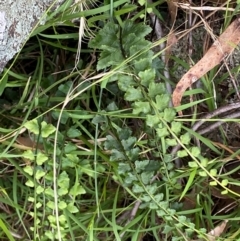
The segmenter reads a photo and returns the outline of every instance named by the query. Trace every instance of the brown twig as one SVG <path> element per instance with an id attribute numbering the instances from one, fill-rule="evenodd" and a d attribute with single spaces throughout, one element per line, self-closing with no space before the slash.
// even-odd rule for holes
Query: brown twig
<path id="1" fill-rule="evenodd" d="M 197 131 L 206 121 L 216 116 L 234 109 L 240 108 L 240 102 L 235 102 L 237 103 L 232 103 L 228 105 L 221 107 L 212 112 L 207 114 L 201 118 L 201 120 L 194 124 L 192 128 L 193 131 Z M 211 131 L 218 127 L 224 123 L 223 121 L 218 121 L 218 122 L 213 124 L 208 127 L 203 129 L 198 132 L 200 134 L 206 134 L 206 133 Z M 232 114 L 226 115 L 223 117 L 220 118 L 224 119 L 235 118 L 240 116 L 240 112 L 237 112 Z M 182 144 L 179 143 L 179 144 L 172 149 L 171 154 L 174 157 L 179 149 L 181 148 Z M 179 168 L 180 168 L 181 164 L 179 159 L 176 159 L 175 162 L 176 167 Z"/>
<path id="2" fill-rule="evenodd" d="M 238 112 L 236 112 L 232 114 L 230 114 L 226 116 L 224 116 L 222 120 L 215 123 L 205 128 L 198 131 L 198 133 L 202 135 L 203 134 L 205 134 L 211 131 L 212 131 L 220 126 L 224 123 L 225 123 L 224 119 L 228 119 L 233 118 L 231 119 L 235 118 L 240 117 L 240 111 Z"/>

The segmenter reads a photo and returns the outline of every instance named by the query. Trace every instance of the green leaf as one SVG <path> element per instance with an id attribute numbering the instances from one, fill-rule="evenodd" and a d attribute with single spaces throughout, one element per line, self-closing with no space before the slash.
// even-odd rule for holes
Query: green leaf
<path id="1" fill-rule="evenodd" d="M 164 196 L 164 194 L 162 193 L 160 193 L 154 196 L 155 203 L 156 202 L 158 203 L 163 200 Z"/>
<path id="2" fill-rule="evenodd" d="M 217 169 L 211 169 L 210 171 L 210 175 L 213 176 L 217 176 Z"/>
<path id="3" fill-rule="evenodd" d="M 118 170 L 118 174 L 120 175 L 125 174 L 131 170 L 131 168 L 129 164 L 127 163 L 119 163 Z"/>
<path id="4" fill-rule="evenodd" d="M 89 42 L 88 46 L 91 48 L 103 49 L 104 47 L 102 46 L 110 46 L 115 48 L 119 48 L 120 47 L 118 37 L 118 25 L 113 23 L 114 22 L 107 22 L 109 23 L 105 24 L 104 28 L 100 29 L 97 34 L 96 37 Z"/>
<path id="5" fill-rule="evenodd" d="M 151 201 L 151 197 L 148 195 L 144 195 L 139 198 L 143 201 L 141 202 L 150 202 Z"/>
<path id="6" fill-rule="evenodd" d="M 153 178 L 154 172 L 144 172 L 140 174 L 141 178 L 142 181 L 144 185 L 145 183 L 145 185 L 150 183 L 152 178 Z"/>
<path id="7" fill-rule="evenodd" d="M 59 221 L 62 226 L 64 226 L 65 225 L 67 221 L 65 215 L 63 215 L 63 214 L 59 216 Z"/>
<path id="8" fill-rule="evenodd" d="M 164 94 L 166 93 L 166 89 L 164 83 L 157 83 L 153 82 L 151 83 L 150 83 L 148 91 L 149 92 L 149 96 L 152 98 L 154 98 L 158 95 Z"/>
<path id="9" fill-rule="evenodd" d="M 38 194 L 38 195 L 42 193 L 43 193 L 44 189 L 43 187 L 39 185 L 40 186 L 37 186 L 36 190 L 36 194 Z"/>
<path id="10" fill-rule="evenodd" d="M 127 172 L 126 179 L 125 177 L 124 181 L 128 186 L 128 184 L 132 184 L 133 182 L 138 180 L 137 177 L 130 172 L 128 174 Z"/>
<path id="11" fill-rule="evenodd" d="M 169 171 L 174 169 L 174 167 L 175 167 L 173 163 L 168 163 L 167 166 L 167 170 L 169 170 Z"/>
<path id="12" fill-rule="evenodd" d="M 151 49 L 150 48 L 152 47 L 152 43 L 146 40 L 137 38 L 140 40 L 134 45 L 131 45 L 130 49 L 129 50 L 129 56 L 134 56 L 134 64 L 135 64 L 139 59 L 140 61 L 144 59 L 147 61 L 144 61 L 146 65 L 141 67 L 145 67 L 141 69 L 138 69 L 138 66 L 134 65 L 135 68 L 136 73 L 138 73 L 147 69 L 151 69 L 152 67 L 153 51 L 150 50 L 146 51 L 147 48 Z M 139 35 L 138 33 L 137 35 Z"/>
<path id="13" fill-rule="evenodd" d="M 138 0 L 139 5 L 142 6 L 146 4 L 146 0 Z"/>
<path id="14" fill-rule="evenodd" d="M 128 88 L 124 96 L 124 99 L 127 101 L 132 101 L 141 100 L 143 97 L 140 87 L 136 88 L 135 88 L 132 87 Z"/>
<path id="15" fill-rule="evenodd" d="M 198 168 L 198 164 L 194 161 L 192 162 L 188 162 L 188 166 L 192 168 Z"/>
<path id="16" fill-rule="evenodd" d="M 48 160 L 48 157 L 44 154 L 42 152 L 38 152 L 36 157 L 36 161 L 37 165 L 41 165 Z"/>
<path id="17" fill-rule="evenodd" d="M 200 149 L 197 147 L 192 147 L 190 150 L 191 154 L 195 157 L 198 157 L 201 153 Z"/>
<path id="18" fill-rule="evenodd" d="M 58 190 L 58 194 L 59 196 L 63 196 L 67 194 L 68 194 L 68 189 L 66 188 L 59 188 Z"/>
<path id="19" fill-rule="evenodd" d="M 40 134 L 39 133 L 39 127 L 37 119 L 32 119 L 34 120 L 28 121 L 24 124 L 24 128 L 25 126 L 28 130 L 36 135 Z"/>
<path id="20" fill-rule="evenodd" d="M 94 118 L 92 119 L 92 123 L 96 125 L 99 124 L 103 123 L 107 123 L 107 117 L 103 115 L 98 115 L 94 116 Z"/>
<path id="21" fill-rule="evenodd" d="M 118 131 L 118 135 L 120 136 L 118 136 L 120 140 L 124 139 L 128 139 L 130 136 L 131 138 L 132 132 L 129 128 L 124 128 L 119 130 Z"/>
<path id="22" fill-rule="evenodd" d="M 135 165 L 135 169 L 137 173 L 139 173 L 143 171 L 145 171 L 146 166 L 149 164 L 149 160 L 138 161 L 138 160 L 134 162 Z"/>
<path id="23" fill-rule="evenodd" d="M 140 150 L 137 146 L 136 148 L 133 148 L 127 151 L 127 153 L 126 153 L 128 157 L 131 161 L 134 161 L 138 159 L 139 157 Z"/>
<path id="24" fill-rule="evenodd" d="M 127 159 L 126 158 L 123 152 L 119 151 L 115 149 L 112 149 L 111 156 L 110 157 L 110 161 L 119 161 Z"/>
<path id="25" fill-rule="evenodd" d="M 61 200 L 58 204 L 58 208 L 61 210 L 65 209 L 67 206 L 66 202 L 62 201 Z"/>
<path id="26" fill-rule="evenodd" d="M 133 192 L 136 193 L 143 193 L 144 192 L 144 188 L 141 186 L 137 184 L 134 184 L 133 188 L 132 189 Z"/>
<path id="27" fill-rule="evenodd" d="M 203 177 L 206 177 L 207 175 L 208 174 L 204 171 L 199 171 L 199 175 Z"/>
<path id="28" fill-rule="evenodd" d="M 159 201 L 159 205 L 162 209 L 166 210 L 168 207 L 169 206 L 169 202 L 167 201 L 161 201 L 160 203 Z"/>
<path id="29" fill-rule="evenodd" d="M 53 201 L 48 201 L 46 205 L 48 205 L 46 206 L 53 210 L 55 209 L 55 206 Z"/>
<path id="30" fill-rule="evenodd" d="M 119 108 L 114 101 L 112 102 L 111 103 L 107 105 L 106 111 L 110 111 L 108 112 L 112 111 L 116 111 L 120 109 Z"/>
<path id="31" fill-rule="evenodd" d="M 33 174 L 33 167 L 31 166 L 27 166 L 23 168 L 24 172 L 28 173 L 31 177 Z"/>
<path id="32" fill-rule="evenodd" d="M 108 135 L 106 137 L 106 141 L 104 143 L 104 148 L 107 150 L 117 149 L 121 149 L 121 146 L 117 139 L 115 137 Z M 124 139 L 122 138 L 118 137 L 120 138 L 118 139 Z"/>
<path id="33" fill-rule="evenodd" d="M 153 9 L 151 8 L 147 8 L 147 13 L 149 14 L 153 12 Z"/>
<path id="34" fill-rule="evenodd" d="M 146 118 L 146 124 L 150 127 L 152 128 L 158 125 L 156 124 L 159 124 L 160 122 L 160 120 L 158 116 L 156 115 L 147 115 Z"/>
<path id="35" fill-rule="evenodd" d="M 137 23 L 131 20 L 125 20 L 124 23 L 122 31 L 123 43 L 125 43 L 127 41 L 129 34 L 133 33 L 136 34 L 137 38 L 140 39 L 145 39 L 143 38 L 153 30 L 148 26 L 141 22 L 139 23 Z"/>
<path id="36" fill-rule="evenodd" d="M 36 209 L 38 209 L 42 207 L 44 205 L 40 202 L 37 202 L 36 205 Z M 40 224 L 40 220 L 36 220 L 38 224 L 39 222 Z"/>
<path id="37" fill-rule="evenodd" d="M 86 190 L 79 184 L 74 184 L 74 186 L 70 189 L 69 194 L 75 196 L 79 195 L 87 193 L 86 192 Z"/>
<path id="38" fill-rule="evenodd" d="M 62 92 L 64 95 L 60 95 L 62 96 L 66 96 L 68 94 L 69 90 L 73 84 L 73 82 L 71 81 L 67 81 L 66 83 L 62 84 L 58 87 L 58 90 Z"/>
<path id="39" fill-rule="evenodd" d="M 54 232 L 53 234 L 50 230 L 46 230 L 44 234 L 45 234 L 46 237 L 50 240 L 54 240 Z"/>
<path id="40" fill-rule="evenodd" d="M 75 154 L 66 154 L 66 158 L 64 157 L 62 157 L 62 167 L 63 169 L 69 167 L 75 167 L 79 161 L 79 157 Z"/>
<path id="41" fill-rule="evenodd" d="M 191 137 L 189 133 L 186 133 L 180 136 L 180 141 L 181 139 L 182 144 L 187 145 L 190 143 L 191 139 Z"/>
<path id="42" fill-rule="evenodd" d="M 55 224 L 56 223 L 56 217 L 52 215 L 48 215 L 48 217 L 47 216 L 48 220 L 49 220 L 50 224 Z M 51 203 L 49 205 L 52 206 L 53 209 L 54 209 L 54 203 L 52 204 Z M 51 201 L 52 202 L 52 201 Z M 53 205 L 53 206 L 52 205 Z"/>
<path id="43" fill-rule="evenodd" d="M 184 157 L 188 156 L 188 152 L 187 154 L 186 150 L 181 150 L 177 152 L 177 156 L 181 158 Z"/>
<path id="44" fill-rule="evenodd" d="M 67 143 L 64 148 L 64 153 L 65 151 L 66 155 L 73 152 L 73 151 L 77 150 L 77 146 L 75 144 L 71 143 Z"/>
<path id="45" fill-rule="evenodd" d="M 162 127 L 164 128 L 157 128 L 156 131 L 159 138 L 165 137 L 169 135 L 169 133 L 166 127 Z"/>
<path id="46" fill-rule="evenodd" d="M 187 219 L 186 216 L 184 216 L 180 215 L 179 217 L 178 215 L 179 222 L 184 223 L 188 220 Z"/>
<path id="47" fill-rule="evenodd" d="M 63 111 L 65 112 L 62 112 L 60 122 L 62 124 L 66 124 L 69 118 L 69 113 L 67 111 Z M 53 109 L 52 114 L 53 119 L 58 120 L 59 120 L 60 116 L 60 112 L 55 110 L 54 111 Z"/>
<path id="48" fill-rule="evenodd" d="M 189 236 L 193 234 L 194 232 L 194 230 L 189 228 L 187 228 L 186 230 L 185 228 L 186 235 Z"/>
<path id="49" fill-rule="evenodd" d="M 24 184 L 29 187 L 34 187 L 34 182 L 30 180 L 29 180 Z"/>
<path id="50" fill-rule="evenodd" d="M 48 187 L 46 188 L 44 193 L 46 194 L 44 195 L 47 195 L 51 197 L 54 197 L 54 190 L 50 187 Z"/>
<path id="51" fill-rule="evenodd" d="M 172 122 L 174 119 L 176 115 L 176 113 L 174 109 L 172 108 L 165 108 L 164 111 L 164 115 L 163 117 L 166 122 Z"/>
<path id="52" fill-rule="evenodd" d="M 164 234 L 169 234 L 173 229 L 174 231 L 174 227 L 172 227 L 168 225 L 164 225 L 164 228 L 162 232 Z M 158 212 L 158 211 L 157 210 L 157 212 Z"/>
<path id="53" fill-rule="evenodd" d="M 166 138 L 166 140 L 165 140 L 167 145 L 170 146 L 176 146 L 177 144 L 177 143 L 176 139 L 172 139 Z"/>
<path id="54" fill-rule="evenodd" d="M 162 218 L 167 214 L 162 210 L 160 209 L 156 211 L 158 217 Z"/>
<path id="55" fill-rule="evenodd" d="M 76 138 L 82 135 L 82 134 L 78 129 L 74 127 L 70 127 L 67 132 L 67 136 L 70 138 Z"/>
<path id="56" fill-rule="evenodd" d="M 35 174 L 35 179 L 38 180 L 44 176 L 45 176 L 46 172 L 46 171 L 38 169 Z"/>
<path id="57" fill-rule="evenodd" d="M 152 67 L 152 56 L 147 57 L 149 58 L 143 58 L 136 60 L 134 60 L 134 67 L 137 73 L 138 72 L 143 71 Z M 133 53 L 136 49 L 132 49 Z"/>
<path id="58" fill-rule="evenodd" d="M 146 87 L 150 87 L 151 85 L 149 84 L 156 84 L 154 83 L 155 79 L 155 70 L 153 69 L 147 69 L 147 70 L 139 72 L 138 76 L 140 77 L 141 84 Z M 151 97 L 155 97 L 156 96 L 151 96 L 149 92 L 149 96 Z"/>
<path id="59" fill-rule="evenodd" d="M 224 195 L 228 194 L 228 190 L 224 190 L 220 193 L 223 195 Z"/>
<path id="60" fill-rule="evenodd" d="M 44 120 L 41 124 L 41 136 L 44 138 L 46 138 L 57 130 L 56 129 L 52 124 L 47 124 Z"/>
<path id="61" fill-rule="evenodd" d="M 227 186 L 229 181 L 227 180 L 229 179 L 223 179 L 221 182 L 222 187 L 223 186 Z"/>
<path id="62" fill-rule="evenodd" d="M 121 90 L 125 92 L 129 89 L 128 88 L 132 87 L 132 86 L 136 85 L 135 80 L 134 82 L 133 76 L 127 75 L 122 75 L 124 74 L 120 75 L 119 76 L 118 81 L 118 85 L 120 89 Z"/>
<path id="63" fill-rule="evenodd" d="M 211 181 L 209 184 L 212 186 L 217 186 L 219 184 L 215 181 Z"/>
<path id="64" fill-rule="evenodd" d="M 137 141 L 136 137 L 129 137 L 128 139 L 124 140 L 121 141 L 122 145 L 123 146 L 125 151 L 131 150 L 136 143 Z"/>
<path id="65" fill-rule="evenodd" d="M 145 171 L 150 171 L 148 172 L 153 171 L 158 171 L 160 169 L 161 165 L 158 161 L 150 160 L 148 165 L 145 167 Z"/>
<path id="66" fill-rule="evenodd" d="M 26 150 L 28 151 L 24 151 L 22 155 L 23 157 L 23 158 L 33 161 L 35 159 L 35 155 L 34 154 L 31 150 Z"/>
<path id="67" fill-rule="evenodd" d="M 78 208 L 76 206 L 75 207 L 73 203 L 69 203 L 67 207 L 68 211 L 71 213 L 75 213 L 79 212 Z"/>
<path id="68" fill-rule="evenodd" d="M 157 95 L 155 99 L 156 100 L 156 104 L 159 111 L 163 111 L 166 107 L 167 108 L 170 102 L 170 98 L 169 94 L 160 94 L 162 95 Z"/>
<path id="69" fill-rule="evenodd" d="M 171 129 L 175 134 L 179 134 L 181 132 L 182 124 L 183 123 L 174 121 L 172 122 L 171 123 Z"/>
<path id="70" fill-rule="evenodd" d="M 201 160 L 201 164 L 203 167 L 207 167 L 209 160 L 206 158 L 202 158 Z"/>
<path id="71" fill-rule="evenodd" d="M 146 187 L 147 192 L 151 195 L 155 194 L 158 188 L 157 184 L 155 182 L 154 184 L 148 185 Z"/>
<path id="72" fill-rule="evenodd" d="M 135 102 L 133 105 L 133 114 L 137 115 L 141 113 L 147 114 L 151 112 L 151 110 L 149 102 Z"/>
<path id="73" fill-rule="evenodd" d="M 154 202 L 150 202 L 149 205 L 149 209 L 154 210 L 160 209 L 159 208 L 159 206 Z"/>
<path id="74" fill-rule="evenodd" d="M 171 154 L 165 154 L 163 158 L 163 161 L 166 163 L 172 162 L 173 160 L 173 158 Z"/>
<path id="75" fill-rule="evenodd" d="M 57 181 L 58 179 L 58 185 L 59 187 L 68 189 L 69 188 L 69 184 L 70 180 L 68 174 L 64 171 L 59 175 Z"/>
<path id="76" fill-rule="evenodd" d="M 110 50 L 110 48 L 107 50 L 105 50 L 100 53 L 100 56 L 99 60 L 97 64 L 97 71 L 104 69 L 111 66 L 117 66 L 119 65 L 125 60 L 121 52 L 120 53 L 120 48 L 116 49 L 114 49 Z M 110 46 L 105 46 L 106 48 Z"/>

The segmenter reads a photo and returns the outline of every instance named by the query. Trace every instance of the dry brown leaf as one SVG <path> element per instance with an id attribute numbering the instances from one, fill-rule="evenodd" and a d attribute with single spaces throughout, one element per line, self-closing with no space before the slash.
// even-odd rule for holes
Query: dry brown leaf
<path id="1" fill-rule="evenodd" d="M 223 232 L 225 228 L 228 221 L 229 220 L 224 220 L 220 225 L 216 227 L 207 234 L 207 237 L 209 241 L 216 241 L 216 240 Z M 196 240 L 190 240 L 193 241 L 203 241 L 203 239 L 198 239 Z"/>
<path id="2" fill-rule="evenodd" d="M 223 232 L 225 228 L 228 221 L 229 220 L 227 220 L 223 221 L 219 226 L 217 226 L 207 234 L 209 241 L 215 241 Z"/>
<path id="3" fill-rule="evenodd" d="M 230 54 L 240 41 L 240 17 L 230 24 L 228 28 L 222 33 L 218 40 L 216 40 L 201 60 L 190 69 L 181 79 L 178 83 L 174 91 L 172 96 L 172 100 L 174 107 L 180 106 L 182 97 L 186 89 L 188 88 L 195 82 L 205 74 L 220 63 L 228 54 Z M 182 116 L 182 111 L 178 113 Z"/>
<path id="4" fill-rule="evenodd" d="M 21 150 L 22 149 L 35 149 L 37 146 L 37 148 L 42 150 L 44 149 L 43 145 L 39 144 L 38 144 L 32 140 L 30 139 L 32 138 L 28 137 L 18 136 L 16 140 L 18 144 L 22 146 Z"/>
<path id="5" fill-rule="evenodd" d="M 165 60 L 165 64 L 167 65 L 169 60 L 169 58 L 171 54 L 171 47 L 175 44 L 176 44 L 178 40 L 176 36 L 173 32 L 171 32 L 168 34 L 166 48 L 165 54 L 166 54 Z"/>
<path id="6" fill-rule="evenodd" d="M 166 47 L 166 54 L 165 63 L 167 66 L 171 52 L 171 47 L 175 44 L 176 44 L 178 40 L 173 31 L 173 29 L 177 14 L 178 10 L 178 7 L 175 0 L 173 3 L 173 0 L 167 0 L 168 8 L 169 12 L 171 17 L 172 29 L 168 35 Z"/>
<path id="7" fill-rule="evenodd" d="M 176 19 L 178 9 L 177 5 L 172 1 L 174 0 L 167 0 L 168 8 L 171 18 L 171 23 L 174 23 Z"/>

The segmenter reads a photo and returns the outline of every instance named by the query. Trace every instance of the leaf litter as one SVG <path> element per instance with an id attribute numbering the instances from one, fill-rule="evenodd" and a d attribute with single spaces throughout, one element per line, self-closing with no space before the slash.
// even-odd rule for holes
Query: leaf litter
<path id="1" fill-rule="evenodd" d="M 182 97 L 186 89 L 190 87 L 194 83 L 209 71 L 219 64 L 225 59 L 225 57 L 232 53 L 232 52 L 239 43 L 240 41 L 240 18 L 235 19 L 228 27 L 212 45 L 200 61 L 198 62 L 185 74 L 183 76 L 177 84 L 172 96 L 173 107 L 178 107 L 181 103 Z M 179 115 L 182 115 L 182 112 L 180 110 Z"/>

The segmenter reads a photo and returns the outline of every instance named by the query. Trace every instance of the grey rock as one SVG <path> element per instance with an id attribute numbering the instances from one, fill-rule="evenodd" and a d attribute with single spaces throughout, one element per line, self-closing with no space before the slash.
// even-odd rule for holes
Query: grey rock
<path id="1" fill-rule="evenodd" d="M 39 22 L 44 23 L 44 14 L 47 9 L 54 3 L 55 8 L 59 6 L 65 0 L 0 0 L 0 74 L 8 62 L 8 61 L 14 57 L 14 55 L 20 51 L 23 45 L 28 39 L 30 34 L 33 29 Z"/>

